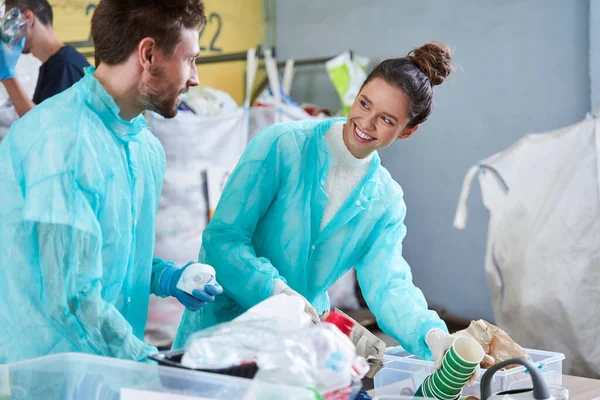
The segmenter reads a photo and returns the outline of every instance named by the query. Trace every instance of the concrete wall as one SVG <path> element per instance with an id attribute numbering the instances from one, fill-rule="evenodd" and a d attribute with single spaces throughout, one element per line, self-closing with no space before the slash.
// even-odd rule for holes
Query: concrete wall
<path id="1" fill-rule="evenodd" d="M 404 188 L 408 210 L 407 223 L 408 235 L 404 242 L 405 256 L 411 265 L 416 284 L 422 288 L 429 301 L 465 318 L 485 318 L 493 321 L 490 298 L 484 271 L 484 260 L 488 214 L 482 206 L 478 188 L 474 188 L 469 204 L 470 217 L 466 232 L 455 231 L 451 225 L 464 174 L 471 165 L 505 148 L 527 133 L 544 131 L 564 126 L 581 119 L 590 108 L 590 5 L 588 0 L 437 1 L 379 0 L 368 2 L 360 0 L 277 0 L 276 38 L 278 59 L 294 58 L 298 59 L 334 56 L 348 49 L 374 60 L 403 55 L 412 48 L 430 40 L 443 40 L 455 50 L 455 61 L 462 70 L 447 83 L 437 88 L 434 113 L 413 138 L 398 143 L 382 152 L 383 163 Z M 326 74 L 324 65 L 299 68 L 292 91 L 294 100 L 315 103 L 336 111 L 340 108 L 337 96 Z M 591 8 L 600 16 L 597 4 Z"/>

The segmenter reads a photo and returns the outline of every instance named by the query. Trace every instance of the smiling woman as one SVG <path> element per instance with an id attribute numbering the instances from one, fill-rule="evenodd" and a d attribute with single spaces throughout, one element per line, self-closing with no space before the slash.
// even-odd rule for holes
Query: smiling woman
<path id="1" fill-rule="evenodd" d="M 449 340 L 446 326 L 436 313 L 429 310 L 422 292 L 413 285 L 410 267 L 402 256 L 402 241 L 407 232 L 404 223 L 406 211 L 401 188 L 381 165 L 377 150 L 388 146 L 396 140 L 410 137 L 431 112 L 434 85 L 441 84 L 452 70 L 450 49 L 445 44 L 431 42 L 411 52 L 406 57 L 387 60 L 378 65 L 368 77 L 350 110 L 348 120 L 306 121 L 276 124 L 261 132 L 251 141 L 225 187 L 211 222 L 204 231 L 199 261 L 214 267 L 226 292 L 199 313 L 185 312 L 174 346 L 182 347 L 190 334 L 204 328 L 233 319 L 248 309 L 271 296 L 281 293 L 301 297 L 311 304 L 306 312 L 321 315 L 330 308 L 327 290 L 346 272 L 354 266 L 365 299 L 382 329 L 410 352 L 424 359 L 440 358 Z M 377 346 L 367 343 L 365 353 L 376 350 Z"/>
<path id="2" fill-rule="evenodd" d="M 344 140 L 348 148 L 356 158 L 364 158 L 375 150 L 387 147 L 397 139 L 404 139 L 410 137 L 428 117 L 432 110 L 433 86 L 441 84 L 452 71 L 451 52 L 447 45 L 437 42 L 430 42 L 419 48 L 410 52 L 407 57 L 386 60 L 377 65 L 367 78 L 356 100 L 350 110 L 347 123 L 344 128 Z"/>

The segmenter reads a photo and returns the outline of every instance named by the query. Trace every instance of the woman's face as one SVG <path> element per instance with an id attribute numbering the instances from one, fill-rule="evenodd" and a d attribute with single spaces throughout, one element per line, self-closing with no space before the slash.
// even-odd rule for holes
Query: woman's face
<path id="1" fill-rule="evenodd" d="M 409 121 L 409 105 L 408 100 L 402 90 L 389 84 L 381 78 L 375 78 L 366 84 L 362 89 L 355 100 L 349 112 L 347 122 L 344 126 L 344 142 L 353 155 L 358 158 L 365 158 L 377 149 L 382 149 L 389 146 L 397 139 L 407 138 L 418 129 L 418 125 L 410 128 L 406 128 Z"/>

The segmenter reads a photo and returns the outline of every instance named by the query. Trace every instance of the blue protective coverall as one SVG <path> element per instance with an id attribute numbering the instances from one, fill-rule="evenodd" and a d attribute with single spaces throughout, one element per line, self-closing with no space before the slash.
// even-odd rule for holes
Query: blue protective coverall
<path id="1" fill-rule="evenodd" d="M 142 115 L 128 122 L 120 118 L 118 106 L 93 75 L 95 69 L 89 68 L 83 78 L 71 88 L 36 107 L 13 125 L 0 147 L 0 364 L 61 352 L 81 352 L 143 361 L 155 349 L 143 342 L 150 292 L 165 297 L 159 288 L 160 274 L 171 264 L 153 258 L 155 217 L 166 167 L 165 155 L 160 143 L 148 130 Z"/>

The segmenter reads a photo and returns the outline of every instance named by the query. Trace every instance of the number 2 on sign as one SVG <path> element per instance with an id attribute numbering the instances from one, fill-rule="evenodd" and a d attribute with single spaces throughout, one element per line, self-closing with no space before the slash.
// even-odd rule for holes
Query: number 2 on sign
<path id="1" fill-rule="evenodd" d="M 217 26 L 216 31 L 213 36 L 210 42 L 210 45 L 208 49 L 204 46 L 201 45 L 200 48 L 201 51 L 205 51 L 207 50 L 217 52 L 222 52 L 221 48 L 216 47 L 216 42 L 221 32 L 222 28 L 222 19 L 220 15 L 216 13 L 211 13 L 208 19 L 207 18 L 207 23 L 203 27 L 201 31 L 200 30 L 199 40 L 201 40 L 206 27 L 209 24 L 213 25 L 214 20 Z"/>

